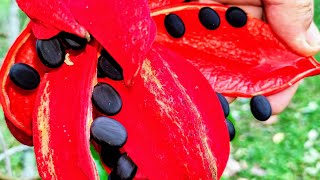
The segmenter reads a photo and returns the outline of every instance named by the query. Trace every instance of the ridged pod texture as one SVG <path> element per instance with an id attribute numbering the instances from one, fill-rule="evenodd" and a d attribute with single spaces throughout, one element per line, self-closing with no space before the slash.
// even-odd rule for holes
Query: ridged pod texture
<path id="1" fill-rule="evenodd" d="M 127 129 L 129 137 L 127 143 L 122 149 L 130 154 L 139 167 L 137 178 L 160 179 L 178 179 L 182 177 L 188 179 L 195 177 L 203 179 L 215 179 L 221 175 L 228 159 L 229 149 L 229 141 L 223 112 L 220 104 L 214 92 L 203 76 L 193 67 L 180 56 L 175 54 L 174 52 L 160 45 L 154 44 L 143 63 L 142 68 L 140 73 L 135 81 L 135 85 L 131 88 L 126 88 L 120 83 L 116 83 L 106 79 L 98 79 L 98 82 L 110 83 L 122 96 L 124 106 L 119 114 L 115 116 Z M 155 169 L 161 169 L 161 172 L 155 172 Z"/>

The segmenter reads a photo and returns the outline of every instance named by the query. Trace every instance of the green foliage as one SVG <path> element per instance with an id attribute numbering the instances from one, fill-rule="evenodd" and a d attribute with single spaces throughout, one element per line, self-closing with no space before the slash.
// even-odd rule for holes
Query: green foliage
<path id="1" fill-rule="evenodd" d="M 8 47 L 8 44 L 5 36 L 7 35 L 7 30 L 5 25 L 6 25 L 8 21 L 7 17 L 8 17 L 9 3 L 9 1 L 7 0 L 0 0 L 0 58 L 2 58 L 5 54 Z"/>
<path id="2" fill-rule="evenodd" d="M 108 175 L 105 170 L 100 159 L 100 157 L 97 151 L 95 150 L 93 145 L 92 144 L 90 148 L 92 156 L 95 162 L 97 169 L 100 179 L 101 180 L 108 180 Z"/>

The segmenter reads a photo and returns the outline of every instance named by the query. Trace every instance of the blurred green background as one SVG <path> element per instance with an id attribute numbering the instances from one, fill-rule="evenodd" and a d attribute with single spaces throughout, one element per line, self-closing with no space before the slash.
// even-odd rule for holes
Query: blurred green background
<path id="1" fill-rule="evenodd" d="M 271 122 L 263 123 L 256 121 L 249 112 L 250 110 L 248 99 L 241 99 L 231 105 L 232 120 L 234 123 L 237 131 L 237 135 L 235 139 L 231 144 L 232 148 L 228 167 L 222 179 L 228 180 L 239 179 L 237 180 L 256 179 L 298 179 L 320 179 L 320 113 L 317 111 L 320 110 L 320 76 L 305 79 L 299 88 L 288 108 L 283 113 L 278 116 L 273 118 Z M 33 152 L 32 148 L 21 145 L 11 135 L 5 124 L 2 113 L 0 116 L 0 180 L 5 179 L 34 179 L 38 178 Z M 20 31 L 27 21 L 26 16 L 15 8 L 10 0 L 0 0 L 0 59 L 3 59 L 9 47 L 16 35 L 16 31 Z M 315 0 L 315 22 L 320 28 L 320 0 Z M 316 58 L 320 60 L 319 54 Z"/>

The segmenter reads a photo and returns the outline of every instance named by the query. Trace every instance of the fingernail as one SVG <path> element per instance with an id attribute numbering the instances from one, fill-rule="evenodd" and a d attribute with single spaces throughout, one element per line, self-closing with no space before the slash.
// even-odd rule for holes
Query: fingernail
<path id="1" fill-rule="evenodd" d="M 314 47 L 318 47 L 317 46 L 320 48 L 320 34 L 318 29 L 316 25 L 312 22 L 312 23 L 307 31 L 306 38 L 307 38 L 307 42 L 308 42 L 310 46 Z"/>

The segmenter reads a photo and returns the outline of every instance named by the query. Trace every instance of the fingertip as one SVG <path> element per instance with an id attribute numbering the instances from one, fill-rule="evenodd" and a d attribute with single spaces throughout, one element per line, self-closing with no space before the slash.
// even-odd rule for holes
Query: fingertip
<path id="1" fill-rule="evenodd" d="M 308 30 L 295 37 L 288 37 L 284 39 L 287 44 L 291 49 L 295 51 L 299 54 L 305 56 L 311 56 L 315 55 L 320 52 L 320 34 L 318 29 L 316 25 L 312 22 Z"/>
<path id="2" fill-rule="evenodd" d="M 233 101 L 235 101 L 236 98 L 234 97 L 225 96 L 225 97 L 227 100 L 230 105 Z"/>
<path id="3" fill-rule="evenodd" d="M 312 48 L 313 46 L 315 50 L 315 54 L 319 52 L 320 50 L 320 34 L 318 28 L 315 24 L 316 23 L 312 22 L 309 28 L 306 33 L 306 38 L 308 43 Z"/>
<path id="4" fill-rule="evenodd" d="M 284 43 L 288 47 L 293 51 L 300 55 L 307 56 L 311 56 L 317 54 L 320 50 L 320 36 L 319 31 L 317 27 L 313 21 L 314 10 L 314 5 L 313 0 L 295 1 L 269 0 L 263 0 L 265 7 L 265 11 L 268 22 L 275 33 Z"/>
<path id="5" fill-rule="evenodd" d="M 287 106 L 288 106 L 291 101 L 291 100 L 296 92 L 299 86 L 301 81 L 298 82 L 286 89 L 278 93 L 267 97 L 271 105 L 272 109 L 272 115 L 276 115 L 279 114 L 284 111 Z"/>

